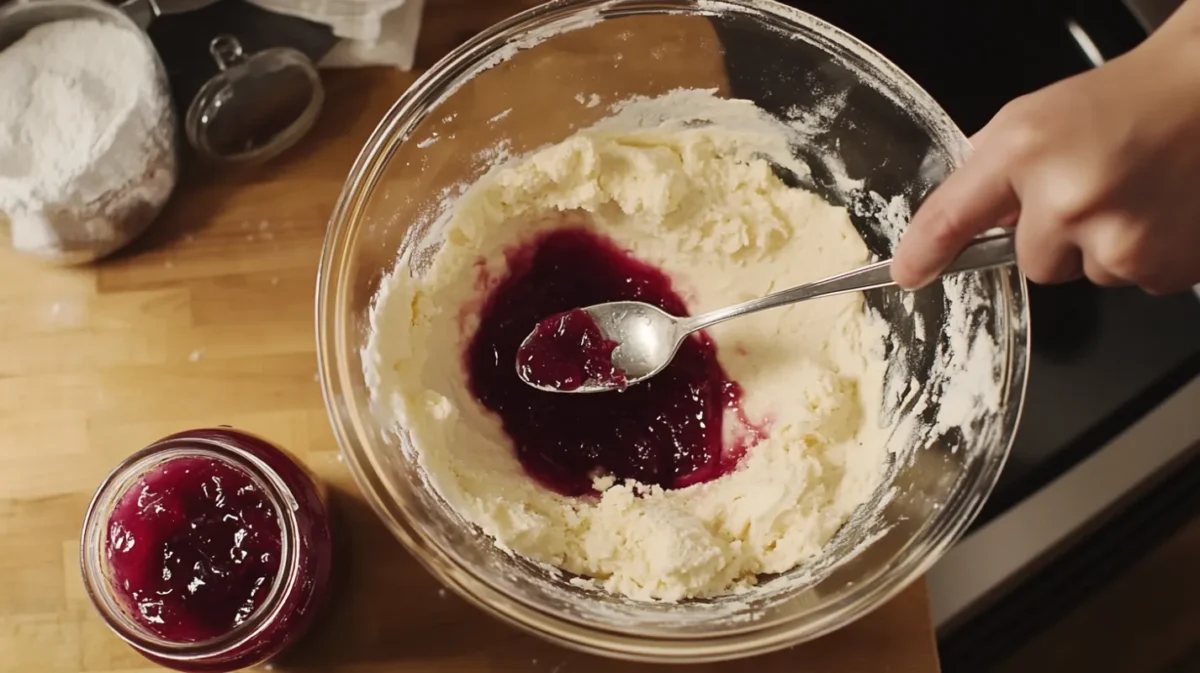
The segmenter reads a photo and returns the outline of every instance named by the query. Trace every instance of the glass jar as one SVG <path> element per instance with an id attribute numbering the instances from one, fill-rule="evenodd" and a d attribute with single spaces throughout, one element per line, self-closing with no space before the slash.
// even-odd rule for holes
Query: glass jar
<path id="1" fill-rule="evenodd" d="M 298 462 L 281 449 L 253 435 L 223 427 L 174 433 L 129 457 L 114 469 L 100 486 L 89 507 L 82 532 L 81 567 L 86 588 L 97 609 L 117 635 L 153 662 L 183 671 L 231 671 L 259 664 L 277 655 L 304 634 L 329 596 L 333 548 L 329 515 L 321 486 Z"/>
<path id="2" fill-rule="evenodd" d="M 305 54 L 295 49 L 279 47 L 248 54 L 237 39 L 230 35 L 219 35 L 210 42 L 210 52 L 219 69 L 218 73 L 203 86 L 193 99 L 186 113 L 185 130 L 190 143 L 202 157 L 215 162 L 260 162 L 272 158 L 298 142 L 314 125 L 324 102 L 324 91 L 317 68 Z"/>

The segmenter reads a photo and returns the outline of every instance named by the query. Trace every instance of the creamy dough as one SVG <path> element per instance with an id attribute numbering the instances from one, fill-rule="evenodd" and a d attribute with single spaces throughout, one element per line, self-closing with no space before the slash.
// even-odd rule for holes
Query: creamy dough
<path id="1" fill-rule="evenodd" d="M 385 281 L 372 311 L 372 333 L 363 358 L 378 411 L 387 426 L 407 428 L 429 481 L 451 508 L 512 552 L 587 577 L 607 590 L 645 601 L 714 596 L 750 587 L 759 574 L 785 572 L 813 558 L 880 483 L 886 450 L 879 415 L 884 370 L 879 348 L 884 328 L 865 313 L 860 294 L 823 299 L 728 322 L 711 330 L 723 367 L 744 389 L 744 412 L 768 434 L 748 451 L 737 471 L 708 483 L 671 491 L 599 477 L 600 498 L 565 498 L 539 485 L 526 475 L 498 421 L 470 396 L 461 356 L 476 326 L 476 312 L 486 292 L 478 280 L 505 275 L 505 251 L 546 229 L 568 225 L 592 227 L 670 275 L 694 314 L 843 271 L 869 261 L 867 250 L 844 212 L 809 192 L 784 186 L 763 156 L 794 168 L 783 135 L 772 132 L 771 121 L 747 101 L 723 101 L 703 92 L 679 92 L 672 98 L 638 102 L 558 144 L 496 167 L 458 198 L 439 231 L 444 243 L 422 275 L 411 274 L 406 257 Z M 672 109 L 710 122 L 705 127 L 672 119 Z"/>

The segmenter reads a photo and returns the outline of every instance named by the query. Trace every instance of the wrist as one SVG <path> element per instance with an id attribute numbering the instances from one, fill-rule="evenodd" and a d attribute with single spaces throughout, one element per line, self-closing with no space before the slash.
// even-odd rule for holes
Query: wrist
<path id="1" fill-rule="evenodd" d="M 1160 28 L 1151 35 L 1145 44 L 1155 44 L 1163 42 L 1171 43 L 1177 48 L 1197 45 L 1200 40 L 1200 0 L 1185 0 L 1166 21 Z"/>
<path id="2" fill-rule="evenodd" d="M 1129 81 L 1129 94 L 1136 94 L 1138 89 L 1147 88 L 1146 93 L 1158 93 L 1148 98 L 1160 104 L 1171 103 L 1172 107 L 1162 111 L 1167 115 L 1172 110 L 1178 111 L 1200 122 L 1200 0 L 1187 0 L 1168 21 L 1127 56 L 1137 81 Z"/>
<path id="3" fill-rule="evenodd" d="M 1152 136 L 1157 135 L 1165 142 L 1195 147 L 1200 143 L 1200 10 L 1200 0 L 1192 0 L 1186 4 L 1192 15 L 1174 17 L 1187 20 L 1177 22 L 1166 31 L 1167 25 L 1135 51 L 1141 63 L 1138 67 L 1143 79 L 1140 85 L 1129 86 L 1128 94 L 1141 97 L 1147 116 L 1144 120 L 1156 128 L 1145 131 Z"/>

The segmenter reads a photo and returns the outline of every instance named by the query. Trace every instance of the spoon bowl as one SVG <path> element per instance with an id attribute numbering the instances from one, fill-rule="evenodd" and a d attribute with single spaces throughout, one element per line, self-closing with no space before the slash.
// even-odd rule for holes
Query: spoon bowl
<path id="1" fill-rule="evenodd" d="M 525 383 L 542 391 L 590 393 L 621 389 L 656 375 L 672 361 L 683 340 L 692 331 L 686 329 L 684 321 L 650 304 L 634 301 L 616 301 L 579 309 L 590 322 L 589 328 L 597 330 L 602 340 L 616 345 L 599 354 L 593 352 L 585 357 L 593 360 L 599 356 L 608 361 L 600 363 L 601 368 L 620 373 L 620 377 L 590 377 L 576 385 L 563 385 L 564 377 L 540 374 L 534 365 L 546 350 L 546 339 L 561 340 L 553 349 L 558 353 L 571 350 L 581 353 L 587 348 L 578 336 L 564 332 L 560 316 L 552 317 L 542 324 L 555 320 L 554 329 L 536 329 L 524 339 L 518 350 L 518 374 Z"/>
<path id="2" fill-rule="evenodd" d="M 611 356 L 615 368 L 625 373 L 628 385 L 655 375 L 668 365 L 675 355 L 682 341 L 690 332 L 683 321 L 650 304 L 633 301 L 621 301 L 594 306 L 585 310 L 593 319 L 607 338 L 618 343 Z"/>

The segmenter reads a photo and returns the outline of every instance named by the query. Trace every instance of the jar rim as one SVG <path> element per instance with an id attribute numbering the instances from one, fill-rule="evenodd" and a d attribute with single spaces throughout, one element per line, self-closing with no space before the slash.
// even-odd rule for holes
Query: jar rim
<path id="1" fill-rule="evenodd" d="M 133 647 L 170 661 L 181 662 L 208 659 L 237 651 L 256 638 L 280 617 L 288 596 L 295 590 L 300 572 L 300 556 L 296 547 L 300 524 L 297 518 L 298 502 L 290 487 L 265 461 L 245 449 L 216 439 L 180 433 L 161 440 L 129 456 L 116 466 L 100 484 L 88 507 L 81 535 L 80 565 L 86 590 L 96 608 L 114 632 Z M 243 471 L 261 487 L 276 511 L 280 526 L 281 556 L 279 568 L 263 601 L 244 621 L 220 636 L 193 643 L 171 641 L 158 636 L 132 618 L 116 596 L 105 571 L 105 535 L 109 518 L 117 502 L 149 471 L 168 462 L 189 457 L 204 457 L 222 461 Z"/>

